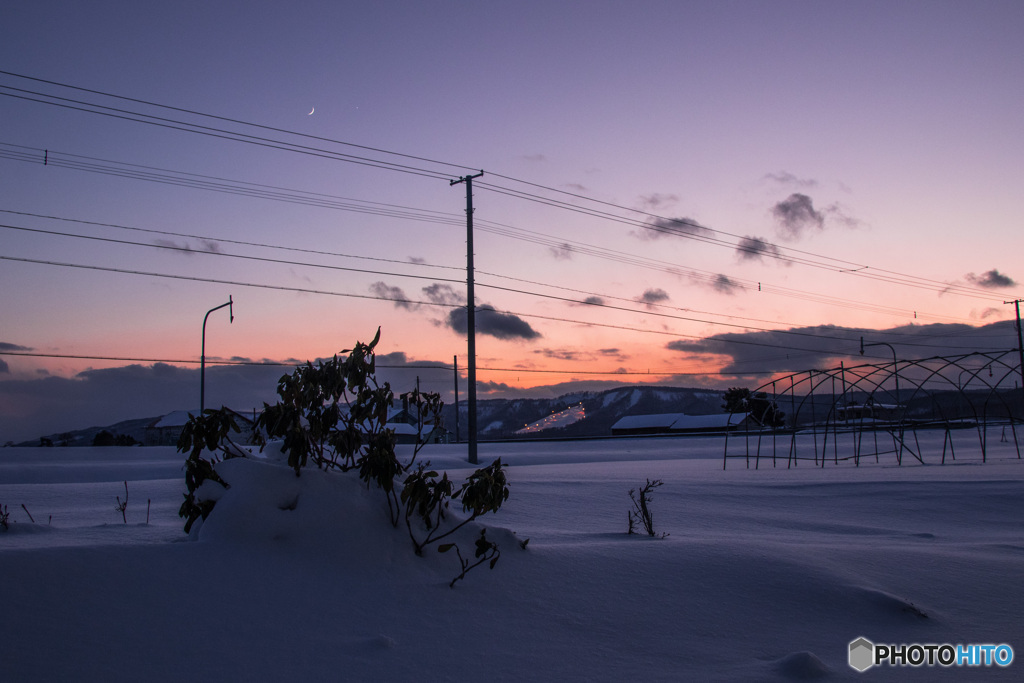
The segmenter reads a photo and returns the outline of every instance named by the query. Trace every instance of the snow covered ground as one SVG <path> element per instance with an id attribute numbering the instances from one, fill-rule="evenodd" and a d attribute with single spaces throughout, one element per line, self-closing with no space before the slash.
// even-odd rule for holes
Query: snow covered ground
<path id="1" fill-rule="evenodd" d="M 482 464 L 500 455 L 508 466 L 511 496 L 499 514 L 482 518 L 502 547 L 495 569 L 479 568 L 449 589 L 457 568 L 450 554 L 414 555 L 404 529 L 393 530 L 383 517 L 379 492 L 360 487 L 349 475 L 309 472 L 298 478 L 273 461 L 231 461 L 224 475 L 235 484 L 191 540 L 176 513 L 184 491 L 180 455 L 171 448 L 0 449 L 0 502 L 10 514 L 11 530 L 0 533 L 0 679 L 5 681 L 370 680 L 1020 680 L 1022 661 L 1003 667 L 876 668 L 858 674 L 847 663 L 848 643 L 861 636 L 876 643 L 1008 644 L 1024 654 L 1024 466 L 1011 443 L 990 442 L 987 463 L 981 464 L 976 435 L 958 435 L 955 465 L 870 463 L 747 469 L 735 460 L 723 471 L 721 438 L 634 439 L 561 443 L 481 444 Z M 629 490 L 661 478 L 652 500 L 655 528 L 664 537 L 626 536 Z M 436 446 L 423 451 L 435 466 L 461 478 L 469 471 L 462 446 Z M 115 508 L 128 480 L 127 525 Z M 524 551 L 499 526 L 531 540 Z"/>

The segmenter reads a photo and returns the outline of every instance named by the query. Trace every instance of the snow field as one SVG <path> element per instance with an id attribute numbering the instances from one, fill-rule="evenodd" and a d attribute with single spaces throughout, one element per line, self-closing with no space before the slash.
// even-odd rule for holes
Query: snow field
<path id="1" fill-rule="evenodd" d="M 947 679 L 1017 680 L 1018 661 L 1007 668 L 877 668 L 860 675 L 846 664 L 847 644 L 861 635 L 877 643 L 1024 643 L 1024 591 L 1018 579 L 1024 564 L 1024 467 L 1011 450 L 989 451 L 988 464 L 958 444 L 957 465 L 935 466 L 877 464 L 747 470 L 732 462 L 722 471 L 720 438 L 481 444 L 481 465 L 500 455 L 508 465 L 510 497 L 498 514 L 480 518 L 503 553 L 494 571 L 479 567 L 450 589 L 457 562 L 431 549 L 416 558 L 404 528 L 391 529 L 381 495 L 348 475 L 307 471 L 299 478 L 272 458 L 222 463 L 223 475 L 233 486 L 190 540 L 181 530 L 182 456 L 171 449 L 0 449 L 0 500 L 12 515 L 11 532 L 0 532 L 0 577 L 6 635 L 0 642 L 3 680 L 417 680 L 750 680 L 924 680 Z M 650 479 L 664 480 L 651 499 L 656 531 L 667 537 L 626 536 L 629 491 Z M 458 446 L 440 446 L 421 453 L 458 482 L 471 470 Z M 128 478 L 128 525 L 114 508 Z M 153 499 L 150 524 L 145 524 L 145 498 Z M 31 525 L 20 506 L 23 502 L 37 519 Z M 515 539 L 531 539 L 525 551 Z"/>

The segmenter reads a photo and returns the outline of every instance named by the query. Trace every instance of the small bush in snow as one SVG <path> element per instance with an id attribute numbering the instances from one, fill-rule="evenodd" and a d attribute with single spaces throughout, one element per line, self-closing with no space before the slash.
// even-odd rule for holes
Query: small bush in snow
<path id="1" fill-rule="evenodd" d="M 9 528 L 9 513 L 6 505 L 3 505 L 0 509 L 0 526 L 6 532 Z"/>
<path id="2" fill-rule="evenodd" d="M 228 484 L 216 473 L 214 465 L 222 459 L 245 456 L 246 452 L 231 440 L 230 432 L 241 432 L 232 412 L 223 408 L 219 410 L 208 409 L 199 417 L 191 416 L 182 431 L 177 446 L 178 451 L 187 453 L 185 464 L 185 478 L 187 491 L 184 495 L 185 499 L 179 510 L 179 516 L 186 519 L 184 530 L 188 533 L 198 518 L 206 519 L 214 506 L 214 500 L 197 496 L 197 490 L 208 480 L 227 488 Z M 211 458 L 204 457 L 205 450 L 213 453 Z"/>
<path id="3" fill-rule="evenodd" d="M 650 501 L 653 490 L 664 483 L 660 480 L 652 481 L 648 479 L 643 487 L 639 489 L 630 489 L 629 494 L 635 509 L 628 511 L 628 534 L 636 534 L 636 521 L 641 522 L 646 533 L 650 536 L 655 536 L 653 518 L 650 508 Z M 663 538 L 668 534 L 662 534 Z"/>
<path id="4" fill-rule="evenodd" d="M 255 441 L 263 448 L 269 440 L 281 440 L 281 449 L 297 477 L 309 463 L 323 470 L 355 471 L 368 488 L 374 485 L 385 494 L 392 526 L 397 527 L 403 518 L 416 553 L 421 554 L 424 547 L 449 536 L 484 513 L 497 511 L 509 494 L 501 460 L 475 471 L 458 490 L 445 474 L 428 470 L 428 463 L 415 463 L 424 444 L 423 430 L 442 427 L 440 395 L 416 390 L 401 395 L 403 403 L 417 418 L 418 429 L 416 445 L 407 463 L 398 460 L 394 430 L 387 426 L 388 413 L 395 400 L 389 383 L 376 381 L 374 349 L 380 339 L 380 328 L 370 344 L 360 343 L 327 361 L 309 362 L 279 379 L 277 393 L 281 399 L 273 406 L 267 404 L 255 423 Z M 227 458 L 247 455 L 227 438 L 231 431 L 239 431 L 229 411 L 222 409 L 189 419 L 177 448 L 191 452 L 186 462 L 187 495 L 179 514 L 187 519 L 186 532 L 198 517 L 207 518 L 215 501 L 196 495 L 196 490 L 208 479 L 227 487 L 214 468 L 220 454 Z M 453 583 L 487 560 L 493 568 L 500 553 L 482 532 L 476 543 L 476 563 L 464 560 L 453 542 L 438 547 L 441 552 L 456 550 L 462 570 Z M 448 523 L 446 513 L 452 499 L 459 499 L 468 517 Z M 203 449 L 215 452 L 212 461 L 201 456 Z M 407 475 L 399 490 L 395 485 L 401 475 Z"/>
<path id="5" fill-rule="evenodd" d="M 481 529 L 480 535 L 475 544 L 475 562 L 471 564 L 469 559 L 463 557 L 460 550 L 456 544 L 450 543 L 439 546 L 438 550 L 443 553 L 455 549 L 461 568 L 461 573 L 450 582 L 449 586 L 453 587 L 458 580 L 464 579 L 467 572 L 485 562 L 489 562 L 489 566 L 493 569 L 500 556 L 500 552 L 496 544 L 486 539 L 486 529 Z"/>
<path id="6" fill-rule="evenodd" d="M 486 512 L 497 512 L 509 493 L 500 457 L 487 467 L 476 470 L 457 491 L 453 491 L 453 485 L 445 472 L 439 481 L 436 471 L 426 472 L 423 464 L 405 480 L 400 500 L 405 506 L 405 522 L 416 553 L 421 554 L 424 547 L 451 535 Z M 470 514 L 462 521 L 446 527 L 442 524 L 451 499 L 461 499 L 463 511 Z M 413 518 L 419 518 L 426 533 L 417 533 L 412 522 Z M 455 545 L 449 543 L 438 547 L 439 552 L 447 552 Z M 463 577 L 468 568 L 463 564 Z"/>

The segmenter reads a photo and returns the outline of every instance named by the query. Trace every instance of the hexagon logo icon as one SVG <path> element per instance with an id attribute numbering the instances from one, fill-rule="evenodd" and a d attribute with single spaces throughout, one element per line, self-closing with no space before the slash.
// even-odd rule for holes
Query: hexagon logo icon
<path id="1" fill-rule="evenodd" d="M 873 665 L 874 655 L 874 644 L 863 637 L 859 638 L 849 643 L 849 665 L 856 670 L 860 672 L 864 672 Z"/>

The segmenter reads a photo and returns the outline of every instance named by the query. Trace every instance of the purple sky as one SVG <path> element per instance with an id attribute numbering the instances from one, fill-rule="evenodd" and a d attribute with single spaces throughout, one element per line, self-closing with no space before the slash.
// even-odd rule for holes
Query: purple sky
<path id="1" fill-rule="evenodd" d="M 195 361 L 203 313 L 233 296 L 236 319 L 211 315 L 207 349 L 210 357 L 284 361 L 328 356 L 383 328 L 381 351 L 402 362 L 466 363 L 457 305 L 465 305 L 464 186 L 449 187 L 449 179 L 483 168 L 475 191 L 477 303 L 494 307 L 478 342 L 481 389 L 490 396 L 553 392 L 573 381 L 643 381 L 716 386 L 757 383 L 773 371 L 820 367 L 856 353 L 861 333 L 899 345 L 906 358 L 1016 346 L 1009 301 L 1021 296 L 1024 135 L 1019 122 L 1024 106 L 1024 6 L 1017 2 L 823 3 L 811 2 L 219 3 L 45 2 L 0 4 L 0 70 L 322 138 L 316 140 L 150 107 L 0 74 L 0 322 L 0 352 Z M 113 408 L 125 362 L 0 354 L 0 442 L 63 428 L 160 412 L 142 387 L 128 405 Z M 303 154 L 57 107 L 53 95 L 307 146 Z M 303 204 L 211 191 L 213 184 L 299 190 Z M 430 171 L 427 177 L 325 158 L 322 152 L 352 154 Z M 409 155 L 412 159 L 326 142 L 326 138 Z M 451 372 L 423 372 L 447 392 Z M 194 385 L 194 365 L 186 365 L 181 386 Z M 576 212 L 533 200 L 571 201 Z M 88 240 L 38 231 L 86 235 L 120 242 Z M 175 184 L 150 180 L 175 171 Z M 736 334 L 758 345 L 734 345 Z"/>

